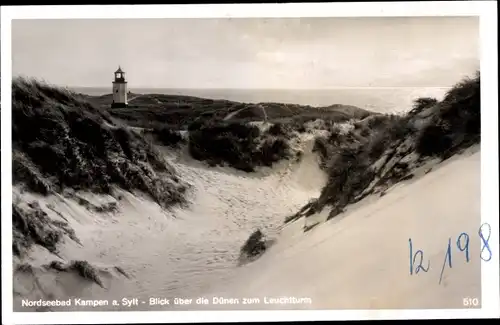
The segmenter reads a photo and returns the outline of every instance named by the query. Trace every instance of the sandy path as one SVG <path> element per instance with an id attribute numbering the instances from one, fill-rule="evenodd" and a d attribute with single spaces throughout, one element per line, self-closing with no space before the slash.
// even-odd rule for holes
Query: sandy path
<path id="1" fill-rule="evenodd" d="M 230 113 L 223 118 L 223 120 L 228 120 L 244 110 L 246 110 L 254 107 L 244 107 L 240 109 Z M 265 122 L 269 121 L 268 120 L 267 112 L 265 107 L 259 104 L 256 105 L 260 108 L 261 108 L 262 111 L 264 116 L 263 121 Z M 290 110 L 288 107 L 287 108 Z"/>
<path id="2" fill-rule="evenodd" d="M 223 120 L 228 120 L 230 119 L 237 114 L 244 110 L 248 109 L 250 107 L 244 107 L 242 108 L 237 110 L 233 112 L 232 112 L 225 116 Z"/>
<path id="3" fill-rule="evenodd" d="M 463 298 L 481 298 L 480 250 L 481 244 L 477 233 L 480 226 L 480 152 L 464 157 L 457 157 L 420 179 L 408 184 L 401 184 L 386 195 L 371 202 L 362 202 L 348 212 L 345 218 L 340 217 L 317 227 L 303 235 L 300 230 L 304 221 L 298 221 L 285 229 L 278 243 L 269 250 L 261 259 L 250 265 L 213 295 L 230 298 L 259 297 L 262 303 L 264 297 L 292 296 L 298 298 L 310 298 L 312 303 L 296 305 L 241 305 L 233 308 L 277 308 L 334 309 L 463 308 Z M 430 260 L 428 273 L 422 271 L 417 275 L 410 275 L 409 238 L 413 240 L 413 253 L 420 249 L 424 252 L 424 268 Z M 466 263 L 465 254 L 456 247 L 457 238 L 463 231 L 470 235 L 470 261 Z M 452 268 L 445 267 L 441 285 L 439 282 L 449 239 L 451 237 Z"/>
<path id="4" fill-rule="evenodd" d="M 132 102 L 130 101 L 136 100 L 136 99 L 144 96 L 145 95 L 138 95 L 130 99 L 128 99 L 128 103 Z"/>
<path id="5" fill-rule="evenodd" d="M 108 251 L 107 255 L 120 255 L 115 262 L 121 262 L 125 270 L 135 270 L 136 281 L 125 283 L 120 291 L 112 293 L 113 296 L 127 295 L 144 299 L 155 296 L 166 296 L 191 297 L 208 290 L 213 284 L 222 282 L 234 270 L 240 247 L 254 229 L 261 228 L 272 234 L 281 226 L 285 217 L 295 212 L 304 202 L 318 195 L 324 181 L 324 176 L 319 169 L 313 155 L 295 167 L 287 167 L 285 163 L 268 177 L 249 176 L 245 173 L 223 168 L 210 169 L 184 155 L 177 162 L 173 161 L 182 179 L 193 185 L 193 204 L 189 209 L 175 211 L 175 219 L 159 222 L 160 212 L 150 208 L 149 220 L 153 220 L 158 224 L 153 227 L 149 221 L 147 230 L 143 222 L 134 223 L 137 238 L 113 247 L 114 252 Z M 130 195 L 131 207 L 126 211 L 146 211 L 136 199 Z M 134 231 L 123 229 L 124 234 Z M 137 272 L 139 266 L 143 266 L 141 272 Z"/>

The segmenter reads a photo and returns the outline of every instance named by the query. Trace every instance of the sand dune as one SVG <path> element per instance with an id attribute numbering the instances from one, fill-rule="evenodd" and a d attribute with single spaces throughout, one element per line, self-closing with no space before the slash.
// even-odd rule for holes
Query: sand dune
<path id="1" fill-rule="evenodd" d="M 138 298 L 140 310 L 208 309 L 281 309 L 460 308 L 464 297 L 480 297 L 481 289 L 478 230 L 480 218 L 480 153 L 475 148 L 438 166 L 429 174 L 396 186 L 383 197 L 370 197 L 349 208 L 345 213 L 307 232 L 303 232 L 304 218 L 283 226 L 284 217 L 295 212 L 308 200 L 318 196 L 326 178 L 318 166 L 317 157 L 311 152 L 313 135 L 301 142 L 305 153 L 300 163 L 283 162 L 252 175 L 222 167 L 208 168 L 185 153 L 164 152 L 185 180 L 194 186 L 190 196 L 193 204 L 188 208 L 167 212 L 141 195 L 122 191 L 118 212 L 97 213 L 59 195 L 45 198 L 14 191 L 25 200 L 37 199 L 53 218 L 57 218 L 57 211 L 66 218 L 78 235 L 81 245 L 67 240 L 59 255 L 65 260 L 86 260 L 98 269 L 102 287 L 71 273 L 46 271 L 40 265 L 52 262 L 56 257 L 41 250 L 31 254 L 33 273 L 17 272 L 14 280 L 15 300 L 56 298 L 107 299 Z M 240 267 L 236 265 L 240 247 L 251 232 L 258 228 L 279 239 L 259 260 Z M 187 298 L 196 299 L 201 297 L 239 298 L 239 304 L 150 306 L 149 298 Z M 439 280 L 449 237 L 453 245 L 462 231 L 470 235 L 470 262 L 466 264 L 463 253 L 453 246 L 453 268 L 445 268 L 441 285 Z M 430 271 L 410 276 L 408 238 L 413 240 L 414 251 L 423 250 L 425 259 L 430 259 Z M 265 304 L 264 300 L 281 297 L 306 298 L 305 303 Z M 109 204 L 114 198 L 81 193 L 82 197 L 96 205 Z M 73 306 L 69 310 L 132 310 L 121 305 L 94 308 Z M 307 223 L 325 221 L 328 210 L 308 218 Z M 245 298 L 260 298 L 260 304 L 243 305 Z M 30 309 L 17 307 L 16 311 L 26 311 Z"/>
<path id="2" fill-rule="evenodd" d="M 224 289 L 214 292 L 211 296 L 232 298 L 259 297 L 261 304 L 244 305 L 240 304 L 238 308 L 293 309 L 401 309 L 463 308 L 463 298 L 481 298 L 480 241 L 477 233 L 480 226 L 480 153 L 474 148 L 466 153 L 436 167 L 434 171 L 418 179 L 398 185 L 381 198 L 370 198 L 350 207 L 347 212 L 310 231 L 304 235 L 301 228 L 304 221 L 296 221 L 284 229 L 278 242 L 260 259 L 249 266 L 225 285 Z M 409 237 L 413 240 L 413 253 L 421 249 L 424 253 L 424 268 L 430 260 L 428 273 L 422 271 L 417 275 L 410 275 Z M 263 303 L 264 297 L 284 297 L 309 298 L 311 303 L 271 305 Z M 456 241 L 463 231 L 470 236 L 469 250 L 470 262 L 466 262 L 465 253 L 458 250 Z M 440 274 L 445 262 L 448 238 L 451 238 L 452 268 L 445 267 L 440 285 Z"/>
<path id="3" fill-rule="evenodd" d="M 234 272 L 240 270 L 236 266 L 240 248 L 251 232 L 259 227 L 271 236 L 277 236 L 285 217 L 293 213 L 311 198 L 317 197 L 326 180 L 324 173 L 319 169 L 316 155 L 311 152 L 314 135 L 309 134 L 303 140 L 304 159 L 300 162 L 282 162 L 271 168 L 263 168 L 253 175 L 222 167 L 210 168 L 190 158 L 187 153 L 164 152 L 178 171 L 181 178 L 192 185 L 192 191 L 189 195 L 192 204 L 186 209 L 177 208 L 167 213 L 150 200 L 136 193 L 119 191 L 122 198 L 117 204 L 118 212 L 100 213 L 91 211 L 71 200 L 62 196 L 40 197 L 17 191 L 19 197 L 27 201 L 37 199 L 45 211 L 54 218 L 60 218 L 55 210 L 64 216 L 78 235 L 81 245 L 67 240 L 60 251 L 62 260 L 86 260 L 97 268 L 102 279 L 103 287 L 71 274 L 48 271 L 38 266 L 52 262 L 56 257 L 49 254 L 31 254 L 38 259 L 29 262 L 35 269 L 33 274 L 17 272 L 14 288 L 20 293 L 14 300 L 48 298 L 120 299 L 128 297 L 146 301 L 152 297 L 196 297 L 224 281 Z M 79 193 L 89 202 L 97 206 L 113 200 L 113 198 Z M 112 308 L 108 306 L 102 310 L 127 310 L 127 307 Z M 140 309 L 159 309 L 147 304 Z M 115 267 L 125 272 L 130 278 L 121 275 Z M 86 307 L 73 307 L 69 309 L 90 310 Z M 33 288 L 32 282 L 39 283 L 38 287 Z M 28 309 L 17 307 L 18 312 Z"/>
<path id="4" fill-rule="evenodd" d="M 117 301 L 117 305 L 85 306 L 78 305 L 51 307 L 53 311 L 85 310 L 264 309 L 442 308 L 461 308 L 463 298 L 479 298 L 481 288 L 478 229 L 480 225 L 480 156 L 477 145 L 480 141 L 478 78 L 458 84 L 442 103 L 417 107 L 408 117 L 415 122 L 427 120 L 431 124 L 418 133 L 409 121 L 393 117 L 385 122 L 378 117 L 365 120 L 366 125 L 347 123 L 357 134 L 345 134 L 347 149 L 335 143 L 346 130 L 318 131 L 324 122 L 306 124 L 301 135 L 286 137 L 294 156 L 265 168 L 250 166 L 257 171 L 249 173 L 222 166 L 208 167 L 209 161 L 195 160 L 188 148 L 155 150 L 143 135 L 132 136 L 125 128 L 106 129 L 103 121 L 112 121 L 98 111 L 83 110 L 78 99 L 53 88 L 22 80 L 15 85 L 19 96 L 35 96 L 42 89 L 47 103 L 53 103 L 52 96 L 66 98 L 72 103 L 65 112 L 72 118 L 67 120 L 56 109 L 48 109 L 46 121 L 56 121 L 60 132 L 52 135 L 53 124 L 48 123 L 39 132 L 44 144 L 17 131 L 18 145 L 38 152 L 38 162 L 60 186 L 57 191 L 49 191 L 51 184 L 22 152 L 16 151 L 18 181 L 14 190 L 14 301 L 15 311 L 48 310 L 37 306 L 22 307 L 22 301 L 79 299 Z M 241 264 L 240 249 L 257 228 L 275 241 L 259 260 Z M 241 136 L 228 136 L 229 142 L 212 142 L 216 137 L 211 132 L 189 139 L 209 154 L 214 145 L 229 146 L 240 140 Z M 213 296 L 226 298 L 230 304 L 184 304 L 164 305 L 150 302 L 177 298 L 194 299 Z M 409 238 L 415 252 L 424 251 L 424 268 L 430 258 L 430 271 L 410 276 Z M 395 185 L 357 201 L 356 193 L 369 189 L 376 175 Z M 19 101 L 15 111 L 19 125 L 29 129 L 38 113 L 33 110 L 26 116 L 23 104 Z M 462 231 L 470 235 L 470 261 L 466 261 L 456 244 Z M 285 225 L 286 221 L 309 202 L 315 206 L 308 211 L 314 214 Z M 102 195 L 71 190 L 77 177 L 83 175 L 85 190 L 112 194 Z M 453 257 L 453 269 L 446 267 L 440 284 L 441 268 L 445 262 L 448 240 Z M 44 156 L 52 155 L 66 164 L 61 175 Z M 321 131 L 334 142 L 329 147 L 314 140 Z M 45 196 L 20 190 L 24 180 Z M 84 142 L 96 147 L 101 156 L 89 155 Z M 76 125 L 77 133 L 68 143 L 70 125 Z M 295 299 L 295 303 L 282 304 L 278 298 L 283 296 Z M 229 150 L 241 150 L 255 150 L 254 146 L 233 146 Z M 112 183 L 130 190 L 107 191 Z M 434 155 L 451 158 L 438 165 Z M 416 151 L 428 156 L 417 164 Z M 263 131 L 270 123 L 254 122 Z M 242 303 L 245 298 L 258 298 L 251 304 Z M 102 172 L 110 167 L 112 174 L 105 178 Z M 320 161 L 328 170 L 329 177 L 320 169 Z M 219 163 L 235 165 L 230 160 L 218 159 Z M 357 142 L 363 131 L 367 141 Z M 332 205 L 334 210 L 330 213 L 323 203 Z M 426 120 L 426 109 L 435 115 Z M 322 205 L 310 201 L 323 198 Z M 66 151 L 74 157 L 69 162 Z M 122 299 L 133 302 L 125 306 Z M 265 303 L 272 298 L 278 303 Z M 24 249 L 32 249 L 26 257 Z M 154 174 L 150 168 L 162 171 Z"/>

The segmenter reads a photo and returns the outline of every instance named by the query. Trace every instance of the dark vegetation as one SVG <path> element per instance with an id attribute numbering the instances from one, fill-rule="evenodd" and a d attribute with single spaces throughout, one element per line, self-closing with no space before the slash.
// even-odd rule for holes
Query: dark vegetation
<path id="1" fill-rule="evenodd" d="M 139 190 L 148 194 L 158 203 L 164 207 L 183 202 L 183 194 L 186 189 L 185 185 L 179 180 L 174 169 L 164 160 L 142 136 L 123 127 L 116 127 L 107 113 L 95 107 L 80 96 L 71 92 L 35 81 L 19 78 L 13 81 L 12 106 L 13 176 L 13 183 L 22 183 L 31 190 L 45 195 L 54 192 L 60 193 L 65 187 L 77 190 L 90 190 L 97 193 L 111 194 L 113 185 L 129 190 Z"/>
<path id="2" fill-rule="evenodd" d="M 320 120 L 314 113 L 309 118 L 305 118 L 302 114 L 296 118 L 290 118 L 274 119 L 273 123 L 267 130 L 263 131 L 258 127 L 245 121 L 235 120 L 222 121 L 206 120 L 199 120 L 192 123 L 188 126 L 189 136 L 188 144 L 190 153 L 193 158 L 202 161 L 207 161 L 210 166 L 225 165 L 247 172 L 254 172 L 256 167 L 263 166 L 269 167 L 281 160 L 296 158 L 301 154 L 291 149 L 290 142 L 299 134 L 307 131 L 305 123 L 316 120 L 322 123 L 322 128 L 329 129 L 336 123 L 358 118 L 375 115 L 356 108 L 348 108 L 353 111 L 344 112 L 342 116 L 336 115 L 332 116 L 325 114 Z"/>
<path id="3" fill-rule="evenodd" d="M 435 105 L 438 104 L 438 100 L 434 98 L 427 97 L 423 97 L 421 98 L 417 98 L 414 102 L 412 109 L 408 114 L 410 116 L 414 116 L 420 113 L 426 109 Z"/>
<path id="4" fill-rule="evenodd" d="M 364 118 L 373 113 L 353 106 L 337 105 L 322 107 L 274 103 L 261 103 L 257 104 L 220 100 L 205 99 L 189 96 L 150 94 L 145 95 L 129 94 L 131 100 L 127 108 L 110 109 L 111 94 L 98 97 L 87 96 L 88 100 L 109 113 L 114 120 L 125 122 L 128 125 L 144 128 L 146 133 L 153 135 L 155 141 L 169 147 L 176 148 L 188 142 L 189 151 L 194 159 L 207 162 L 210 166 L 225 165 L 247 172 L 253 172 L 257 166 L 270 166 L 281 159 L 289 159 L 295 155 L 290 149 L 289 140 L 294 136 L 294 132 L 307 132 L 304 123 L 318 119 L 326 120 L 332 123 Z M 264 120 L 274 124 L 268 132 L 261 132 L 259 128 L 248 122 Z M 189 137 L 183 138 L 178 131 L 189 130 Z"/>
<path id="5" fill-rule="evenodd" d="M 263 232 L 259 228 L 252 233 L 241 248 L 240 251 L 240 255 L 239 259 L 240 265 L 254 260 L 261 256 L 272 244 L 272 240 L 267 239 Z"/>
<path id="6" fill-rule="evenodd" d="M 45 269 L 51 269 L 60 272 L 73 272 L 81 277 L 97 284 L 103 288 L 103 284 L 101 279 L 99 276 L 99 271 L 89 263 L 86 261 L 79 260 L 75 260 L 65 264 L 59 261 L 52 261 L 49 265 L 45 265 Z"/>
<path id="7" fill-rule="evenodd" d="M 167 126 L 161 127 L 156 127 L 145 132 L 153 135 L 155 140 L 161 144 L 168 147 L 175 148 L 179 148 L 183 144 L 187 142 L 183 137 L 179 131 L 174 130 Z"/>
<path id="8" fill-rule="evenodd" d="M 480 142 L 481 129 L 480 124 L 480 77 L 478 72 L 475 78 L 468 78 L 463 80 L 457 84 L 448 92 L 443 100 L 435 106 L 435 112 L 419 136 L 417 144 L 417 152 L 424 156 L 438 156 L 442 158 L 448 158 L 460 150 L 476 143 Z"/>
<path id="9" fill-rule="evenodd" d="M 353 118 L 360 119 L 370 115 L 370 112 L 353 106 L 343 105 L 334 105 L 326 107 L 314 107 L 303 105 L 272 103 L 244 103 L 225 100 L 218 100 L 206 99 L 189 96 L 153 94 L 142 95 L 132 94 L 128 97 L 133 99 L 127 108 L 110 109 L 111 95 L 105 95 L 97 97 L 81 95 L 96 106 L 108 111 L 112 118 L 125 121 L 128 125 L 150 129 L 167 127 L 172 130 L 187 130 L 191 124 L 222 121 L 231 113 L 235 113 L 226 121 L 243 123 L 266 120 L 270 122 L 281 122 L 294 123 L 298 125 L 308 121 L 320 118 L 329 120 L 346 121 Z"/>
<path id="10" fill-rule="evenodd" d="M 13 255 L 22 257 L 27 250 L 33 245 L 39 245 L 46 248 L 51 253 L 57 254 L 57 244 L 62 241 L 65 235 L 79 243 L 79 240 L 73 231 L 66 222 L 51 219 L 40 207 L 38 202 L 34 201 L 23 206 L 19 204 L 13 204 L 12 208 L 13 210 L 12 216 L 13 226 Z"/>
<path id="11" fill-rule="evenodd" d="M 253 172 L 257 166 L 272 166 L 272 164 L 282 159 L 288 159 L 292 157 L 293 153 L 287 140 L 292 136 L 283 129 L 279 127 L 275 127 L 270 130 L 263 132 L 256 126 L 249 124 L 224 122 L 214 123 L 209 122 L 204 124 L 190 127 L 189 144 L 189 151 L 192 157 L 197 160 L 206 161 L 212 166 L 219 165 L 226 165 L 247 172 Z"/>
<path id="12" fill-rule="evenodd" d="M 310 202 L 294 215 L 287 217 L 285 222 L 293 221 L 303 216 L 308 217 L 328 205 L 332 207 L 330 218 L 342 212 L 347 205 L 354 203 L 373 193 L 383 193 L 393 184 L 413 177 L 413 171 L 431 158 L 444 160 L 464 149 L 480 142 L 480 76 L 478 72 L 474 78 L 467 78 L 459 82 L 447 93 L 442 101 L 431 98 L 420 98 L 415 101 L 413 109 L 407 114 L 401 116 L 393 115 L 374 115 L 355 123 L 353 129 L 347 132 L 342 132 L 338 129 L 333 129 L 328 137 L 316 139 L 314 150 L 318 153 L 321 159 L 321 166 L 328 174 L 328 181 L 318 198 Z"/>
<path id="13" fill-rule="evenodd" d="M 83 96 L 33 80 L 18 78 L 12 82 L 12 119 L 13 183 L 19 185 L 24 189 L 43 195 L 58 193 L 71 198 L 80 204 L 95 212 L 113 212 L 116 208 L 116 201 L 96 207 L 76 193 L 80 190 L 87 190 L 96 193 L 115 195 L 113 188 L 118 187 L 130 191 L 140 191 L 145 193 L 165 209 L 175 204 L 185 204 L 184 194 L 187 187 L 178 177 L 175 171 L 142 135 L 126 128 L 116 126 L 108 113 L 88 102 Z M 79 243 L 72 228 L 65 222 L 51 218 L 36 201 L 26 204 L 20 200 L 13 203 L 13 254 L 21 258 L 34 245 L 40 246 L 57 255 L 57 246 L 66 236 Z M 71 264 L 67 269 L 75 270 L 87 277 L 93 278 L 89 267 L 79 262 Z M 51 210 L 64 219 L 63 215 L 48 205 L 47 209 Z M 160 137 L 165 140 L 168 136 L 160 132 Z"/>

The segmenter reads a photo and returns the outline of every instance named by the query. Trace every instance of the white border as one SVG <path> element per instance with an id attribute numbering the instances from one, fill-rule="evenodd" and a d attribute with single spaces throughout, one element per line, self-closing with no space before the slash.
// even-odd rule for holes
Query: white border
<path id="1" fill-rule="evenodd" d="M 496 5 L 494 1 L 451 1 L 447 2 L 338 3 L 194 5 L 62 6 L 25 6 L 1 8 L 1 102 L 2 106 L 1 117 L 2 222 L 2 283 L 2 324 L 71 324 L 75 319 L 79 322 L 110 324 L 119 323 L 194 322 L 268 321 L 333 320 L 478 318 L 499 317 L 499 254 L 498 179 L 498 123 L 497 26 Z M 84 312 L 60 313 L 12 313 L 12 235 L 11 204 L 12 200 L 11 177 L 11 112 L 8 108 L 11 104 L 11 19 L 125 18 L 159 18 L 260 17 L 357 17 L 398 16 L 473 16 L 480 16 L 481 46 L 482 135 L 481 166 L 482 222 L 488 222 L 492 228 L 490 244 L 493 250 L 493 258 L 489 263 L 482 262 L 482 310 L 381 310 L 295 311 L 159 312 Z"/>
<path id="2" fill-rule="evenodd" d="M 491 226 L 491 237 L 488 243 L 493 250 L 494 258 L 489 262 L 481 264 L 482 287 L 482 308 L 495 317 L 499 317 L 500 302 L 499 297 L 500 284 L 499 277 L 499 230 L 498 175 L 499 162 L 498 149 L 498 46 L 497 35 L 498 26 L 497 17 L 493 11 L 480 16 L 480 62 L 481 84 L 481 125 L 482 129 L 481 140 L 481 215 L 482 223 L 488 222 Z"/>

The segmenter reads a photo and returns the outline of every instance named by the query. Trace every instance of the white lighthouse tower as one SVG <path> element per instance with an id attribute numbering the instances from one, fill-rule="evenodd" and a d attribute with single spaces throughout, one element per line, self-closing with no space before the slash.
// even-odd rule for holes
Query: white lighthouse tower
<path id="1" fill-rule="evenodd" d="M 118 70 L 114 73 L 115 77 L 112 85 L 113 101 L 111 107 L 114 108 L 118 108 L 127 107 L 128 104 L 127 99 L 127 82 L 125 79 L 125 74 L 122 70 L 120 66 L 119 66 Z"/>

